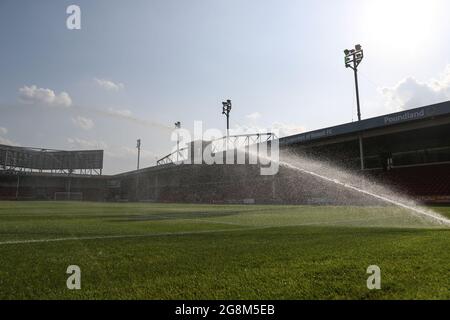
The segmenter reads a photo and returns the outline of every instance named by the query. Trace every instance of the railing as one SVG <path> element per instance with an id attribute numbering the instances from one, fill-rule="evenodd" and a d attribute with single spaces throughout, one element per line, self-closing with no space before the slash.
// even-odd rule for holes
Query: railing
<path id="1" fill-rule="evenodd" d="M 188 147 L 184 147 L 184 148 L 179 149 L 165 156 L 157 161 L 157 165 L 165 165 L 187 160 L 188 158 L 188 154 L 187 156 L 188 151 Z"/>
<path id="2" fill-rule="evenodd" d="M 207 142 L 211 144 L 211 149 L 212 153 L 217 153 L 244 147 L 249 147 L 250 145 L 264 143 L 273 140 L 277 138 L 275 134 L 270 132 L 266 133 L 242 134 L 225 136 Z M 183 162 L 188 160 L 189 156 L 189 147 L 184 147 L 171 153 L 158 160 L 157 161 L 157 166 Z"/>

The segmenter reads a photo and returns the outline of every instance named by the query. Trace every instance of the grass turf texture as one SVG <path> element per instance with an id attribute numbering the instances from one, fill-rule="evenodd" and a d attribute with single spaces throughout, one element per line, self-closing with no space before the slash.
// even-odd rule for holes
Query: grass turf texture
<path id="1" fill-rule="evenodd" d="M 410 215 L 403 210 L 391 207 L 269 206 L 154 204 L 128 204 L 60 202 L 0 202 L 0 299 L 294 299 L 450 299 L 450 230 L 435 226 Z M 66 285 L 66 267 L 73 264 L 80 266 L 82 290 L 67 290 Z M 382 290 L 368 290 L 366 268 L 373 264 L 380 266 L 382 274 Z M 450 208 L 437 208 L 443 215 L 450 216 Z"/>

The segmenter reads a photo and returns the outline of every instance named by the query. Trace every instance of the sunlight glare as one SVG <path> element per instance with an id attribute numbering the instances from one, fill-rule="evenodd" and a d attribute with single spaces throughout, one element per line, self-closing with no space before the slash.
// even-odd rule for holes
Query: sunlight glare
<path id="1" fill-rule="evenodd" d="M 439 0 L 377 0 L 373 1 L 368 1 L 365 7 L 362 21 L 364 32 L 367 36 L 369 41 L 376 45 L 398 50 L 413 50 L 428 42 L 430 36 L 434 31 L 434 19 L 439 9 Z"/>

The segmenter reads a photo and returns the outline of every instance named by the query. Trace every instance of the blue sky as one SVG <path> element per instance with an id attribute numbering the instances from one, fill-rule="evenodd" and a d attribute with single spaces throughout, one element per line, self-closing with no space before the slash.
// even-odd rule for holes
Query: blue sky
<path id="1" fill-rule="evenodd" d="M 365 51 L 365 58 L 360 67 L 360 77 L 363 118 L 450 99 L 450 21 L 446 15 L 450 6 L 445 0 L 355 0 L 265 1 L 247 0 L 183 1 L 179 0 L 127 1 L 43 1 L 1 0 L 0 5 L 0 143 L 64 149 L 105 149 L 105 171 L 110 173 L 133 169 L 135 165 L 135 140 L 141 137 L 143 148 L 143 165 L 152 165 L 156 158 L 171 151 L 170 133 L 174 122 L 180 120 L 185 128 L 192 128 L 195 120 L 202 120 L 205 128 L 224 129 L 225 119 L 221 112 L 221 101 L 230 98 L 233 102 L 231 126 L 236 129 L 278 128 L 285 135 L 356 120 L 355 102 L 352 71 L 343 66 L 343 50 L 361 42 Z M 81 7 L 81 30 L 67 30 L 66 25 L 66 9 L 71 3 Z"/>

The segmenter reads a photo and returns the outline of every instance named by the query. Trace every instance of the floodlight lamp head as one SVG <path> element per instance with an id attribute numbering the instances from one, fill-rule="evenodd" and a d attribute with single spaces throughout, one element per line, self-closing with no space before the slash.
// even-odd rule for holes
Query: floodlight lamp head
<path id="1" fill-rule="evenodd" d="M 344 54 L 347 56 L 350 52 L 347 48 L 345 51 L 344 49 Z"/>
<path id="2" fill-rule="evenodd" d="M 358 51 L 359 51 L 363 48 L 362 47 L 360 44 L 356 44 L 358 45 L 355 45 L 355 49 Z"/>

